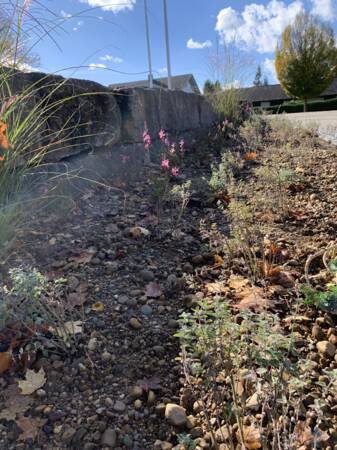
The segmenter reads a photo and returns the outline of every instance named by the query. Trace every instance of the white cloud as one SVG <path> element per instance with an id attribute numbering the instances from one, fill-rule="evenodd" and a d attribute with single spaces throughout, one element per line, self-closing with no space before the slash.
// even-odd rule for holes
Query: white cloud
<path id="1" fill-rule="evenodd" d="M 106 11 L 110 11 L 116 14 L 124 10 L 131 10 L 133 9 L 135 4 L 136 4 L 136 0 L 79 0 L 83 3 L 87 3 L 89 6 L 94 7 L 100 7 L 104 10 Z"/>
<path id="2" fill-rule="evenodd" d="M 159 68 L 158 71 L 160 74 L 166 74 L 168 71 L 167 67 L 162 67 L 164 68 Z"/>
<path id="3" fill-rule="evenodd" d="M 333 21 L 337 16 L 337 1 L 335 0 L 311 0 L 313 5 L 313 7 L 312 12 L 317 15 L 324 20 L 331 21 Z"/>
<path id="4" fill-rule="evenodd" d="M 92 63 L 90 64 L 89 65 L 89 70 L 92 70 L 103 69 L 107 68 L 107 66 L 103 64 L 99 63 Z"/>
<path id="5" fill-rule="evenodd" d="M 102 61 L 109 61 L 118 64 L 123 63 L 124 61 L 123 59 L 119 57 L 115 57 L 111 55 L 106 54 L 105 56 L 101 56 L 99 59 Z"/>
<path id="6" fill-rule="evenodd" d="M 277 82 L 277 78 L 275 66 L 275 59 L 265 58 L 263 65 L 264 69 L 268 72 L 269 77 L 268 77 L 272 83 Z M 271 76 L 271 80 L 270 78 Z"/>
<path id="7" fill-rule="evenodd" d="M 274 51 L 279 37 L 284 29 L 304 7 L 301 0 L 295 0 L 288 4 L 280 0 L 272 0 L 265 4 L 260 4 L 252 3 L 245 6 L 242 12 L 237 11 L 230 7 L 224 8 L 219 12 L 215 29 L 226 43 L 235 43 L 242 48 L 249 50 L 255 50 L 261 53 L 268 53 Z"/>
<path id="8" fill-rule="evenodd" d="M 239 80 L 234 80 L 234 81 L 224 84 L 226 85 L 222 88 L 225 90 L 234 89 L 232 88 L 237 89 L 239 88 L 241 83 L 240 82 Z"/>
<path id="9" fill-rule="evenodd" d="M 63 18 L 71 18 L 72 16 L 73 15 L 66 12 L 63 10 L 62 11 L 61 9 L 60 14 Z"/>
<path id="10" fill-rule="evenodd" d="M 208 48 L 212 46 L 212 42 L 209 40 L 202 42 L 194 41 L 193 38 L 190 38 L 187 42 L 187 48 L 192 49 L 203 49 Z"/>
<path id="11" fill-rule="evenodd" d="M 73 27 L 73 31 L 75 32 L 78 31 L 78 27 Z"/>

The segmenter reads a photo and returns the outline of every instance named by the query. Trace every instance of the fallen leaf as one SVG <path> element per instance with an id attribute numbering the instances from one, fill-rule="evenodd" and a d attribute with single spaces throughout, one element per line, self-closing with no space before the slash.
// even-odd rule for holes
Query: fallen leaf
<path id="1" fill-rule="evenodd" d="M 231 276 L 228 281 L 228 284 L 231 289 L 239 290 L 244 288 L 249 284 L 249 280 L 248 279 L 241 276 L 231 275 Z"/>
<path id="2" fill-rule="evenodd" d="M 160 285 L 156 282 L 151 282 L 146 285 L 146 295 L 147 297 L 156 298 L 161 296 L 162 294 L 162 290 Z"/>
<path id="3" fill-rule="evenodd" d="M 222 293 L 228 292 L 229 290 L 227 286 L 225 286 L 224 282 L 216 282 L 212 283 L 206 283 L 206 285 L 205 286 L 209 293 L 221 294 Z"/>
<path id="4" fill-rule="evenodd" d="M 11 366 L 13 361 L 12 354 L 12 350 L 10 349 L 8 350 L 0 353 L 0 375 L 8 370 Z"/>
<path id="5" fill-rule="evenodd" d="M 297 221 L 303 221 L 307 219 L 308 217 L 308 216 L 304 211 L 296 210 L 291 210 L 293 211 L 289 211 L 288 214 L 289 218 L 290 218 Z"/>
<path id="6" fill-rule="evenodd" d="M 244 160 L 249 161 L 256 160 L 257 156 L 257 154 L 258 153 L 250 151 L 252 152 L 247 152 L 243 157 Z"/>
<path id="7" fill-rule="evenodd" d="M 301 192 L 305 190 L 305 185 L 301 183 L 290 183 L 287 188 L 290 192 L 295 193 Z"/>
<path id="8" fill-rule="evenodd" d="M 78 256 L 75 256 L 70 259 L 78 264 L 85 264 L 90 263 L 96 253 L 96 249 L 92 248 L 90 248 L 80 252 Z"/>
<path id="9" fill-rule="evenodd" d="M 3 398 L 3 406 L 0 411 L 0 418 L 8 421 L 15 420 L 17 415 L 25 413 L 29 407 L 32 401 L 30 397 L 22 395 L 17 383 L 16 383 L 7 387 L 1 394 Z"/>
<path id="10" fill-rule="evenodd" d="M 105 308 L 105 305 L 101 302 L 97 302 L 92 305 L 91 309 L 96 312 L 103 312 Z"/>
<path id="11" fill-rule="evenodd" d="M 249 450 L 253 450 L 261 448 L 261 437 L 259 429 L 252 426 L 244 426 L 243 429 L 243 436 L 244 442 L 242 443 L 245 447 L 245 448 Z M 236 434 L 238 441 L 242 442 L 241 441 L 241 437 L 239 432 L 238 430 Z"/>
<path id="12" fill-rule="evenodd" d="M 267 300 L 262 295 L 264 291 L 260 288 L 253 286 L 255 287 L 249 287 L 238 293 L 236 295 L 240 300 L 238 304 L 234 305 L 235 308 L 240 310 L 247 309 L 261 309 L 266 308 L 267 304 Z"/>
<path id="13" fill-rule="evenodd" d="M 72 309 L 77 306 L 82 306 L 87 300 L 87 287 L 88 289 L 87 283 L 80 283 L 75 292 L 69 294 L 67 300 L 67 306 L 66 304 L 67 309 Z"/>
<path id="14" fill-rule="evenodd" d="M 295 285 L 295 281 L 291 274 L 288 272 L 281 269 L 277 267 L 272 269 L 269 272 L 268 277 L 273 284 L 276 284 L 281 286 L 285 288 L 293 288 Z"/>
<path id="15" fill-rule="evenodd" d="M 299 446 L 307 446 L 305 447 L 311 446 L 314 442 L 318 443 L 327 441 L 330 437 L 328 433 L 319 429 L 313 432 L 309 426 L 303 421 L 299 421 L 296 425 L 294 429 L 294 433 L 295 443 Z"/>
<path id="16" fill-rule="evenodd" d="M 0 122 L 0 148 L 3 150 L 9 150 L 9 146 L 10 147 L 8 139 L 6 135 L 7 126 L 8 125 L 1 121 Z"/>
<path id="17" fill-rule="evenodd" d="M 19 435 L 18 440 L 19 441 L 25 441 L 29 439 L 33 440 L 34 441 L 38 435 L 40 430 L 42 427 L 47 421 L 47 419 L 38 418 L 34 418 L 22 416 L 17 421 L 16 419 L 16 423 L 23 432 Z"/>
<path id="18" fill-rule="evenodd" d="M 224 261 L 222 257 L 218 255 L 214 255 L 214 265 L 211 267 L 215 268 L 219 267 L 223 265 Z"/>
<path id="19" fill-rule="evenodd" d="M 45 373 L 43 368 L 41 368 L 37 373 L 33 370 L 27 369 L 25 376 L 25 380 L 22 380 L 18 381 L 18 385 L 21 390 L 22 395 L 30 395 L 44 385 L 46 381 Z"/>
<path id="20" fill-rule="evenodd" d="M 134 227 L 130 228 L 129 232 L 132 237 L 134 238 L 138 238 L 142 236 L 148 236 L 150 235 L 150 231 L 143 227 L 137 226 L 138 227 Z"/>
<path id="21" fill-rule="evenodd" d="M 142 388 L 146 391 L 153 390 L 153 391 L 162 389 L 162 387 L 160 384 L 160 379 L 156 377 L 151 377 L 153 378 L 145 378 L 137 381 L 137 385 Z"/>

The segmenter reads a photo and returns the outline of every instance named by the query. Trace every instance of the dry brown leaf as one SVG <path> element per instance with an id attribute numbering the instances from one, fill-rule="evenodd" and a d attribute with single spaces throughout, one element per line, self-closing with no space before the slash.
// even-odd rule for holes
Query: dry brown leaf
<path id="1" fill-rule="evenodd" d="M 209 293 L 220 294 L 228 292 L 229 290 L 227 286 L 225 286 L 224 282 L 214 282 L 212 283 L 206 283 L 205 286 L 207 290 Z"/>
<path id="2" fill-rule="evenodd" d="M 231 289 L 240 290 L 241 290 L 246 287 L 249 283 L 249 281 L 248 279 L 241 276 L 231 275 L 231 276 L 228 281 L 228 284 Z"/>
<path id="3" fill-rule="evenodd" d="M 279 268 L 274 268 L 269 271 L 268 277 L 273 284 L 276 284 L 281 286 L 285 288 L 293 288 L 295 285 L 295 281 L 290 273 Z"/>
<path id="4" fill-rule="evenodd" d="M 17 383 L 8 386 L 2 393 L 3 400 L 3 407 L 0 411 L 0 419 L 4 419 L 8 421 L 15 420 L 18 414 L 22 414 L 27 411 L 32 401 L 30 397 L 22 395 Z"/>
<path id="5" fill-rule="evenodd" d="M 47 419 L 37 418 L 26 417 L 22 416 L 17 420 L 16 421 L 17 424 L 22 431 L 18 438 L 18 441 L 26 441 L 27 439 L 31 439 L 34 441 L 38 435 L 40 430 L 42 427 L 47 421 Z"/>
<path id="6" fill-rule="evenodd" d="M 103 312 L 105 308 L 105 305 L 101 302 L 97 302 L 95 303 L 91 306 L 91 309 L 96 312 Z"/>
<path id="7" fill-rule="evenodd" d="M 252 151 L 251 152 L 247 152 L 243 157 L 244 160 L 249 161 L 256 160 L 257 156 L 257 153 Z"/>
<path id="8" fill-rule="evenodd" d="M 214 265 L 211 267 L 216 268 L 217 268 L 222 266 L 224 262 L 223 258 L 219 255 L 214 255 Z"/>
<path id="9" fill-rule="evenodd" d="M 161 296 L 162 295 L 162 291 L 161 287 L 158 283 L 154 282 L 151 282 L 146 285 L 146 296 L 149 297 L 156 298 Z"/>
<path id="10" fill-rule="evenodd" d="M 259 429 L 252 426 L 244 426 L 243 429 L 243 437 L 244 441 L 243 445 L 244 445 L 246 449 L 251 450 L 260 449 L 261 447 L 261 437 Z M 241 439 L 239 431 L 237 431 L 236 435 L 239 442 L 241 442 Z"/>
<path id="11" fill-rule="evenodd" d="M 12 355 L 12 351 L 10 348 L 8 351 L 0 353 L 0 375 L 8 370 L 11 366 L 13 361 Z"/>
<path id="12" fill-rule="evenodd" d="M 88 248 L 88 249 L 81 251 L 78 256 L 75 256 L 70 259 L 78 264 L 86 264 L 91 262 L 96 253 L 96 250 L 93 248 Z"/>
<path id="13" fill-rule="evenodd" d="M 302 446 L 308 447 L 310 444 L 310 446 L 315 442 L 319 443 L 320 442 L 326 442 L 329 438 L 329 434 L 325 431 L 319 430 L 314 433 L 308 425 L 303 421 L 301 421 L 296 424 L 294 431 L 295 442 L 299 447 Z"/>
<path id="14" fill-rule="evenodd" d="M 18 381 L 18 384 L 21 390 L 22 395 L 30 395 L 44 385 L 46 381 L 45 373 L 43 368 L 41 368 L 37 373 L 33 370 L 27 369 L 25 376 L 25 378 L 27 379 Z"/>
<path id="15" fill-rule="evenodd" d="M 267 299 L 262 296 L 264 291 L 260 288 L 253 286 L 255 287 L 248 287 L 242 291 L 236 294 L 237 298 L 241 301 L 234 307 L 240 310 L 252 308 L 250 309 L 261 309 L 266 308 L 267 304 Z"/>
<path id="16" fill-rule="evenodd" d="M 82 306 L 87 300 L 87 290 L 88 288 L 87 283 L 80 283 L 80 284 L 76 290 L 76 292 L 71 293 L 68 295 L 67 302 L 67 309 L 72 309 L 77 306 Z"/>

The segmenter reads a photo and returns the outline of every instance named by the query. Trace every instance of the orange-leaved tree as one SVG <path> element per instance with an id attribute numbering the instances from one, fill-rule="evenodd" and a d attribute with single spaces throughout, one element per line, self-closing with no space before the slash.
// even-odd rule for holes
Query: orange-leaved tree
<path id="1" fill-rule="evenodd" d="M 296 17 L 293 23 L 288 25 L 282 33 L 281 40 L 276 49 L 275 65 L 277 76 L 284 90 L 290 97 L 300 99 L 304 101 L 304 111 L 307 111 L 307 103 L 308 99 L 318 96 L 328 87 L 337 75 L 337 49 L 335 36 L 332 28 L 315 16 L 306 12 L 300 12 Z"/>

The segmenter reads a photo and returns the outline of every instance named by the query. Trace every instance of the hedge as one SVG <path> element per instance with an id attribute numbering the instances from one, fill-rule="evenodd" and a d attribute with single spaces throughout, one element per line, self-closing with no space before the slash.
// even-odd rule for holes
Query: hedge
<path id="1" fill-rule="evenodd" d="M 303 112 L 303 102 L 297 101 L 299 102 L 291 102 L 279 105 L 262 108 L 266 111 L 273 113 L 271 114 L 276 114 L 284 112 L 290 113 Z M 337 110 L 337 97 L 329 100 L 313 101 L 308 103 L 308 111 L 320 111 Z"/>

